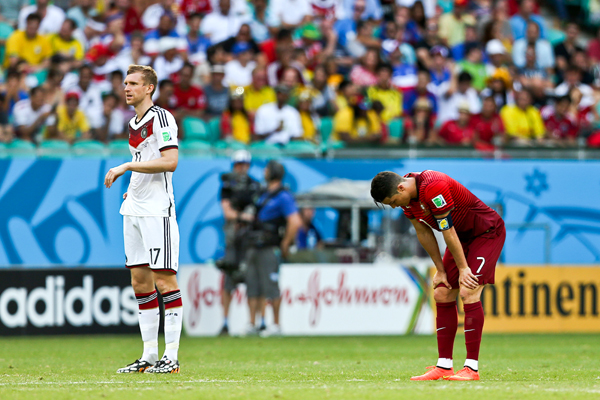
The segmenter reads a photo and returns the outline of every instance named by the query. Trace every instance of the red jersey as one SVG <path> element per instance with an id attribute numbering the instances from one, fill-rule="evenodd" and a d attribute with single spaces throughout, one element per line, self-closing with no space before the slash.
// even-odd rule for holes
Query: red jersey
<path id="1" fill-rule="evenodd" d="M 178 84 L 174 88 L 174 96 L 176 100 L 174 108 L 176 109 L 181 108 L 189 110 L 198 110 L 205 109 L 206 105 L 206 98 L 203 90 L 197 87 L 193 86 L 184 91 Z"/>
<path id="2" fill-rule="evenodd" d="M 449 144 L 461 144 L 465 139 L 472 140 L 474 133 L 474 127 L 471 120 L 464 128 L 459 126 L 457 121 L 451 120 L 443 124 L 440 130 L 439 135 L 441 137 Z"/>
<path id="3" fill-rule="evenodd" d="M 411 200 L 408 206 L 402 208 L 407 218 L 417 220 L 433 229 L 440 230 L 434 215 L 440 215 L 450 212 L 454 227 L 461 242 L 467 242 L 501 225 L 501 217 L 492 209 L 485 204 L 461 184 L 443 173 L 430 170 L 426 170 L 420 173 L 406 173 L 405 178 L 411 177 L 416 179 L 417 197 Z"/>
<path id="4" fill-rule="evenodd" d="M 544 122 L 548 133 L 551 138 L 558 139 L 564 139 L 572 137 L 577 137 L 578 133 L 578 129 L 576 124 L 569 118 L 567 116 L 559 117 L 554 113 L 546 118 Z"/>
<path id="5" fill-rule="evenodd" d="M 472 117 L 470 125 L 473 125 L 477 133 L 480 140 L 487 143 L 492 144 L 494 136 L 500 134 L 504 134 L 504 126 L 502 120 L 498 114 L 494 114 L 490 119 L 485 119 L 480 115 L 476 115 Z"/>

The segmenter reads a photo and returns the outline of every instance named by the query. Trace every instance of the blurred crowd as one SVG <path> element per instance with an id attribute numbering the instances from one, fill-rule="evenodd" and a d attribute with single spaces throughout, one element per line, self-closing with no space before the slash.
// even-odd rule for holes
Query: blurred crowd
<path id="1" fill-rule="evenodd" d="M 180 138 L 195 138 L 191 121 L 199 120 L 218 128 L 218 140 L 235 140 L 246 144 L 258 141 L 280 145 L 299 140 L 314 142 L 330 141 L 377 146 L 409 144 L 472 146 L 483 151 L 502 145 L 527 146 L 600 146 L 600 34 L 584 36 L 575 22 L 582 10 L 571 7 L 578 2 L 559 0 L 541 4 L 531 0 L 161 0 L 2 0 L 0 7 L 0 141 L 9 142 L 15 138 L 36 142 L 48 139 L 108 141 L 127 138 L 127 123 L 135 112 L 124 103 L 123 78 L 129 64 L 151 65 L 158 72 L 159 86 L 154 98 L 156 104 L 172 112 L 180 124 Z M 591 20 L 600 6 L 599 0 L 591 0 L 586 9 Z M 554 14 L 541 14 L 550 8 Z"/>

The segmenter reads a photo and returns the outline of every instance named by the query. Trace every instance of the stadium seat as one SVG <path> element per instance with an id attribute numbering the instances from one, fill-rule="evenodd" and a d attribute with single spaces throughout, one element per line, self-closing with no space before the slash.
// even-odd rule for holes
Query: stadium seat
<path id="1" fill-rule="evenodd" d="M 201 140 L 206 141 L 210 143 L 211 135 L 207 126 L 205 122 L 199 118 L 187 117 L 183 119 L 184 138 L 188 140 Z"/>
<path id="2" fill-rule="evenodd" d="M 253 157 L 265 159 L 266 158 L 276 158 L 281 156 L 282 152 L 280 148 L 276 145 L 272 144 L 268 144 L 265 142 L 256 142 L 251 144 L 249 150 L 252 154 Z"/>
<path id="3" fill-rule="evenodd" d="M 236 140 L 221 140 L 214 143 L 215 150 L 216 149 L 221 150 L 226 149 L 234 151 L 237 150 L 247 149 L 247 146 L 243 143 Z"/>
<path id="4" fill-rule="evenodd" d="M 40 144 L 38 150 L 39 156 L 45 158 L 63 158 L 71 156 L 71 147 L 69 143 L 62 140 L 51 139 L 49 140 L 43 140 Z"/>
<path id="5" fill-rule="evenodd" d="M 131 154 L 129 148 L 129 143 L 127 139 L 120 139 L 111 141 L 108 145 L 108 151 L 112 157 L 124 157 L 131 158 Z"/>
<path id="6" fill-rule="evenodd" d="M 209 142 L 213 143 L 217 142 L 221 137 L 220 124 L 220 117 L 215 117 L 217 118 L 213 118 L 208 122 L 210 137 Z"/>
<path id="7" fill-rule="evenodd" d="M 397 143 L 402 141 L 402 139 L 404 135 L 404 123 L 403 119 L 399 118 L 401 119 L 395 119 L 389 122 L 389 139 L 390 139 Z"/>
<path id="8" fill-rule="evenodd" d="M 566 36 L 565 32 L 555 29 L 548 29 L 547 32 L 547 40 L 552 44 L 550 45 L 555 46 L 561 43 L 565 40 Z"/>
<path id="9" fill-rule="evenodd" d="M 35 145 L 31 142 L 18 139 L 16 139 L 6 146 L 7 154 L 10 157 L 36 157 L 37 153 Z"/>
<path id="10" fill-rule="evenodd" d="M 190 140 L 188 139 L 184 141 L 181 141 L 179 145 L 180 151 L 183 156 L 190 157 L 197 157 L 208 158 L 212 157 L 212 148 L 211 144 L 205 141 L 199 140 Z"/>
<path id="11" fill-rule="evenodd" d="M 0 143 L 0 158 L 3 158 L 7 157 L 7 145 L 4 143 Z"/>
<path id="12" fill-rule="evenodd" d="M 332 118 L 328 117 L 323 117 L 321 120 L 321 125 L 320 129 L 321 133 L 322 143 L 326 143 L 329 141 L 333 128 L 333 122 Z"/>
<path id="13" fill-rule="evenodd" d="M 92 140 L 87 140 L 74 143 L 72 147 L 72 152 L 74 156 L 81 157 L 85 157 L 102 158 L 108 156 L 109 152 L 107 146 L 103 143 L 98 141 Z"/>
<path id="14" fill-rule="evenodd" d="M 287 155 L 299 155 L 303 154 L 308 155 L 316 155 L 319 150 L 318 146 L 310 142 L 304 141 L 290 141 L 285 147 L 283 151 Z"/>

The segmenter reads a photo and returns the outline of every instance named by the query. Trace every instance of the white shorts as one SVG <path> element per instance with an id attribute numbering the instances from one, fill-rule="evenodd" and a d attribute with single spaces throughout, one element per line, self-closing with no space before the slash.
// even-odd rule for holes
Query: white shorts
<path id="1" fill-rule="evenodd" d="M 148 267 L 154 270 L 165 270 L 177 273 L 178 268 L 179 246 L 179 234 L 177 222 L 175 217 L 153 217 L 123 216 L 124 237 L 126 260 L 126 268 Z"/>

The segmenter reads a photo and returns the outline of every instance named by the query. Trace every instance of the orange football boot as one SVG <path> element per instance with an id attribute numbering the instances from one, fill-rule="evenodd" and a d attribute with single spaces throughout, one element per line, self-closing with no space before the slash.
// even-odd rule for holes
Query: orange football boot
<path id="1" fill-rule="evenodd" d="M 423 375 L 411 377 L 410 380 L 417 381 L 421 381 L 438 380 L 443 378 L 446 379 L 450 376 L 454 375 L 453 369 L 446 369 L 440 368 L 436 366 L 431 366 L 427 367 L 428 371 Z"/>
<path id="2" fill-rule="evenodd" d="M 458 381 L 467 381 L 480 380 L 480 377 L 478 371 L 475 371 L 468 367 L 464 367 L 464 368 L 453 375 L 448 377 L 444 377 L 445 380 Z"/>

